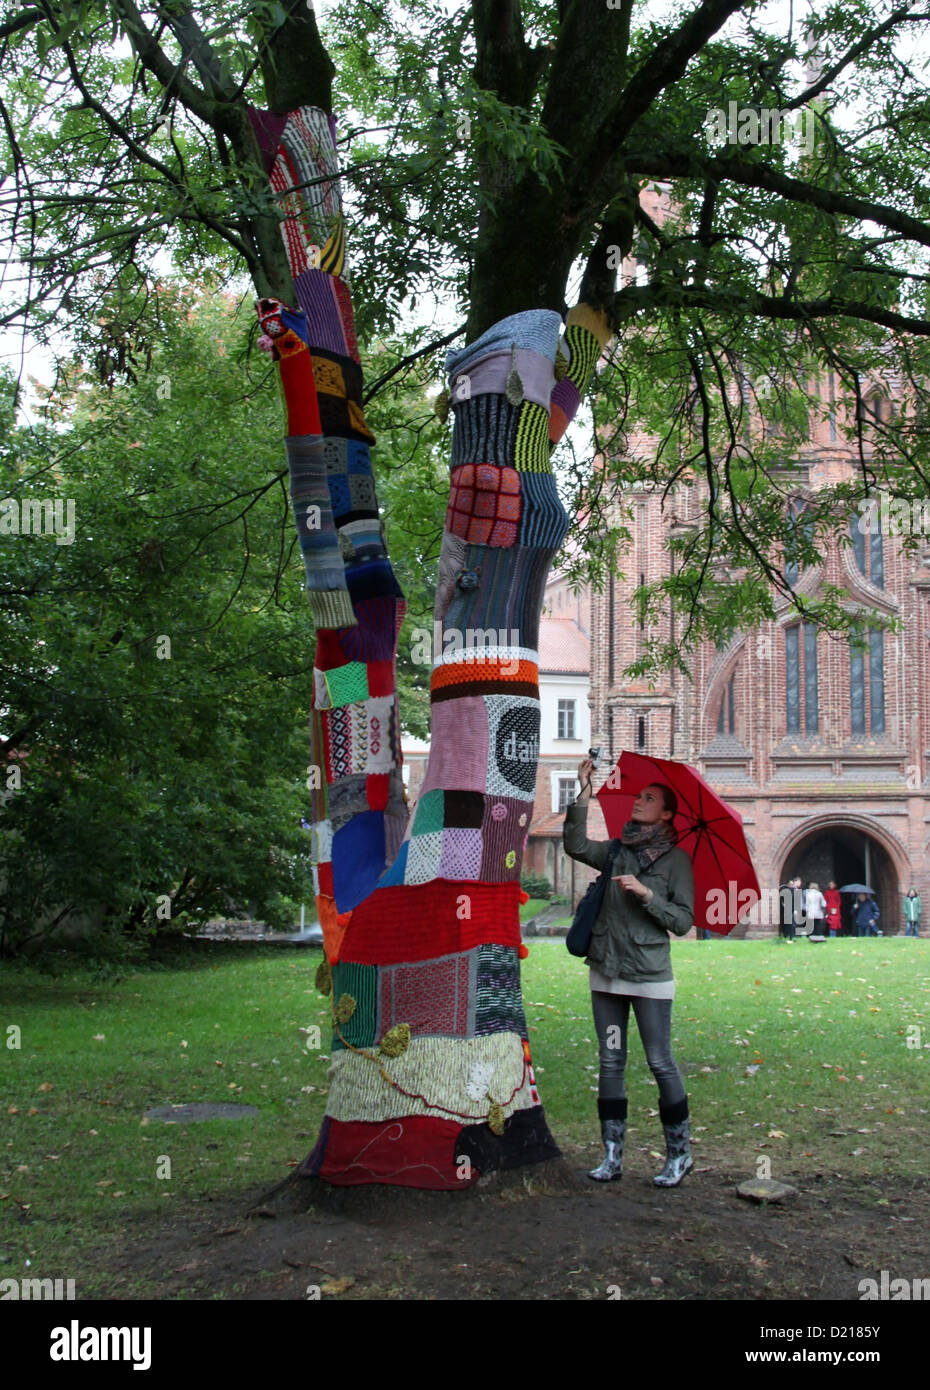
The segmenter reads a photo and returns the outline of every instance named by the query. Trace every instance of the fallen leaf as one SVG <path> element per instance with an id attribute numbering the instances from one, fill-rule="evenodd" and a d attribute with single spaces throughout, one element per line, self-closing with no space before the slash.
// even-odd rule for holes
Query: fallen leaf
<path id="1" fill-rule="evenodd" d="M 39 1092 L 47 1092 L 53 1090 L 53 1084 L 48 1082 L 43 1082 L 37 1088 Z"/>
<path id="2" fill-rule="evenodd" d="M 345 1292 L 354 1285 L 355 1281 L 354 1277 L 350 1276 L 340 1278 L 328 1281 L 321 1286 L 321 1293 L 328 1295 L 338 1295 Z"/>

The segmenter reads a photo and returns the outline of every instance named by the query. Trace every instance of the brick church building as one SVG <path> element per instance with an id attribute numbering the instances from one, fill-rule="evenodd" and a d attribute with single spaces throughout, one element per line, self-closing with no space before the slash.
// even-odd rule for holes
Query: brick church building
<path id="1" fill-rule="evenodd" d="M 590 640 L 590 740 L 605 749 L 601 780 L 625 748 L 693 764 L 740 814 L 765 900 L 793 876 L 821 886 L 859 882 L 873 886 L 885 934 L 903 933 L 902 896 L 914 885 L 926 902 L 930 891 L 930 538 L 914 560 L 883 522 L 861 534 L 858 510 L 839 527 L 848 540 L 832 539 L 817 563 L 792 579 L 799 590 L 814 595 L 824 584 L 842 587 L 852 602 L 901 620 L 900 633 L 871 629 L 866 652 L 792 617 L 786 598 L 777 607 L 775 619 L 754 632 L 734 632 L 724 645 L 703 642 L 691 655 L 691 680 L 671 670 L 652 682 L 624 677 L 648 638 L 669 638 L 671 614 L 645 633 L 635 616 L 634 587 L 660 579 L 671 562 L 665 542 L 672 530 L 698 525 L 707 498 L 699 485 L 671 491 L 663 504 L 661 487 L 638 486 L 622 494 L 630 538 L 617 562 L 625 578 L 611 578 L 602 592 L 587 595 L 574 613 Z M 808 446 L 784 470 L 796 506 L 821 487 L 851 477 L 857 462 L 847 439 L 837 377 L 820 381 L 823 418 L 812 418 Z M 557 840 L 559 827 L 549 800 L 552 772 L 543 769 L 526 864 L 548 871 L 563 894 L 570 882 Z M 734 935 L 769 935 L 778 932 L 777 915 L 763 906 Z M 900 407 L 874 383 L 865 387 L 867 407 L 880 420 Z M 631 456 L 652 457 L 657 440 L 631 431 L 626 440 Z M 657 222 L 667 209 L 667 189 L 657 186 L 641 196 Z M 565 601 L 556 576 L 547 595 L 547 613 L 556 617 Z M 576 899 L 591 876 L 582 870 L 573 883 Z M 607 836 L 596 810 L 590 833 Z"/>

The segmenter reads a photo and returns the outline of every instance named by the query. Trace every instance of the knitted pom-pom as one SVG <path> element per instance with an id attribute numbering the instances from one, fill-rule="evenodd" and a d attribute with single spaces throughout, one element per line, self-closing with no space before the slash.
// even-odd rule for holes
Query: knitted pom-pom
<path id="1" fill-rule="evenodd" d="M 330 965 L 328 961 L 324 959 L 318 967 L 315 976 L 315 987 L 325 996 L 331 994 L 332 990 L 332 974 Z"/>
<path id="2" fill-rule="evenodd" d="M 501 1136 L 504 1132 L 504 1114 L 502 1106 L 497 1102 L 492 1102 L 490 1109 L 488 1121 L 488 1125 L 491 1131 L 496 1135 Z"/>
<path id="3" fill-rule="evenodd" d="M 347 1023 L 356 1010 L 356 1001 L 351 995 L 343 994 L 335 1005 L 334 1014 L 335 1018 L 338 1023 Z"/>
<path id="4" fill-rule="evenodd" d="M 379 1050 L 382 1054 L 393 1058 L 401 1055 L 409 1048 L 411 1035 L 409 1023 L 400 1023 L 389 1029 L 383 1036 L 379 1045 Z"/>
<path id="5" fill-rule="evenodd" d="M 443 390 L 436 398 L 434 402 L 434 413 L 441 424 L 445 422 L 448 416 L 450 407 L 450 394 L 448 390 Z"/>
<path id="6" fill-rule="evenodd" d="M 530 900 L 530 895 L 526 891 L 521 888 L 519 894 L 519 903 L 524 904 Z"/>
<path id="7" fill-rule="evenodd" d="M 525 944 L 521 942 L 518 951 L 519 958 L 522 960 L 528 958 L 529 952 L 529 948 Z"/>

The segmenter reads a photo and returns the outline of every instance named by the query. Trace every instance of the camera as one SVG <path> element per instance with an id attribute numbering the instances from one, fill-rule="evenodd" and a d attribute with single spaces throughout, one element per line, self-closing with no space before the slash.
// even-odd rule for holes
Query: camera
<path id="1" fill-rule="evenodd" d="M 591 760 L 594 768 L 596 769 L 600 761 L 603 751 L 602 745 L 589 749 L 589 757 Z"/>

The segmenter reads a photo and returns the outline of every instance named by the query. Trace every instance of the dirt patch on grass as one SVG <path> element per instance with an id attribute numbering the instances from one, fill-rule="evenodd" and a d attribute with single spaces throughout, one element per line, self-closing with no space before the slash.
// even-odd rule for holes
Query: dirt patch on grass
<path id="1" fill-rule="evenodd" d="M 757 1206 L 737 1197 L 735 1187 L 749 1175 L 745 1169 L 700 1166 L 677 1190 L 661 1191 L 652 1186 L 651 1172 L 630 1169 L 620 1181 L 601 1187 L 583 1178 L 593 1153 L 565 1148 L 565 1161 L 494 1176 L 460 1194 L 421 1193 L 390 1188 L 326 1190 L 303 1180 L 265 1200 L 253 1189 L 175 1212 L 140 1214 L 123 1248 L 107 1248 L 92 1259 L 96 1272 L 110 1275 L 112 1297 L 132 1299 L 136 1286 L 157 1297 L 300 1300 L 315 1296 L 345 1299 L 608 1299 L 732 1300 L 759 1299 L 859 1300 L 859 1281 L 888 1269 L 910 1277 L 926 1275 L 926 1231 L 930 1222 L 930 1181 L 923 1179 L 857 1180 L 825 1174 L 779 1174 L 798 1188 L 798 1195 L 783 1206 Z"/>

